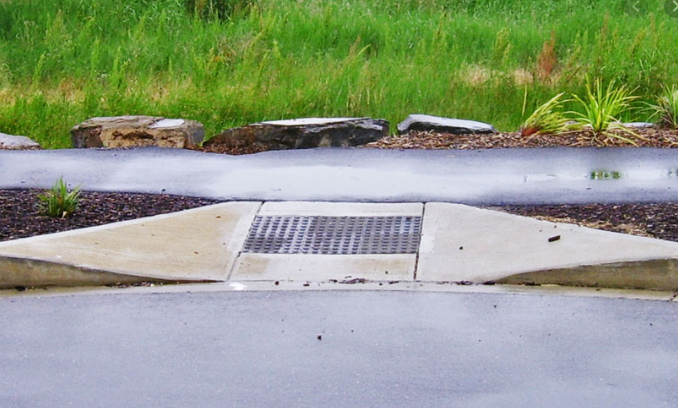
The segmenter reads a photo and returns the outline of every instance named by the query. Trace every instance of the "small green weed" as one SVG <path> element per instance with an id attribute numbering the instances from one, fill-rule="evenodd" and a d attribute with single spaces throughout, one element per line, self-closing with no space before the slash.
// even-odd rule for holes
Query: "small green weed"
<path id="1" fill-rule="evenodd" d="M 561 109 L 566 100 L 562 100 L 563 93 L 560 93 L 548 101 L 537 108 L 523 123 L 520 130 L 522 136 L 527 136 L 541 134 L 552 134 L 559 133 L 566 130 L 568 120 L 561 111 Z M 525 110 L 525 103 L 523 106 L 523 115 Z"/>
<path id="2" fill-rule="evenodd" d="M 41 212 L 45 215 L 55 218 L 64 218 L 71 215 L 75 212 L 80 199 L 80 186 L 75 187 L 73 190 L 69 191 L 62 177 L 60 177 L 51 188 L 51 189 L 40 195 L 38 197 L 42 204 Z"/>
<path id="3" fill-rule="evenodd" d="M 624 85 L 616 87 L 614 80 L 610 81 L 605 89 L 600 79 L 596 79 L 592 88 L 590 82 L 587 81 L 586 88 L 587 93 L 584 98 L 580 98 L 577 94 L 572 96 L 584 109 L 584 113 L 576 112 L 572 112 L 575 116 L 575 123 L 572 127 L 578 129 L 590 129 L 596 134 L 603 134 L 608 137 L 621 139 L 632 144 L 637 144 L 631 139 L 622 135 L 624 134 L 636 138 L 640 136 L 631 130 L 623 126 L 619 118 L 624 114 L 629 113 L 632 109 L 631 102 L 637 99 Z M 612 133 L 613 130 L 620 131 L 616 133 Z"/>
<path id="4" fill-rule="evenodd" d="M 674 129 L 678 129 L 678 89 L 674 84 L 671 88 L 667 87 L 664 87 L 663 94 L 657 97 L 657 104 L 655 105 L 650 104 L 649 109 L 652 114 L 652 117 L 658 117 L 660 125 Z"/>

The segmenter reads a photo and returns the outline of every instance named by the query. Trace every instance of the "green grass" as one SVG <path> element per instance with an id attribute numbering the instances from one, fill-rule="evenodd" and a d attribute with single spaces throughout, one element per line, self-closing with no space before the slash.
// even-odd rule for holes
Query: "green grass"
<path id="1" fill-rule="evenodd" d="M 309 116 L 369 116 L 389 119 L 393 126 L 412 112 L 487 121 L 502 130 L 517 130 L 525 118 L 521 116 L 526 87 L 529 93 L 525 111 L 530 112 L 557 93 L 584 94 L 586 76 L 628 85 L 645 102 L 654 101 L 664 86 L 672 86 L 678 75 L 678 24 L 663 12 L 663 2 L 657 1 L 643 17 L 626 16 L 622 0 L 510 0 L 301 0 L 101 0 L 96 2 L 77 0 L 0 0 L 0 132 L 29 135 L 48 148 L 70 147 L 69 128 L 91 116 L 143 114 L 194 119 L 204 123 L 209 136 L 230 127 L 258 121 Z M 567 110 L 579 109 L 575 104 L 568 103 Z"/>

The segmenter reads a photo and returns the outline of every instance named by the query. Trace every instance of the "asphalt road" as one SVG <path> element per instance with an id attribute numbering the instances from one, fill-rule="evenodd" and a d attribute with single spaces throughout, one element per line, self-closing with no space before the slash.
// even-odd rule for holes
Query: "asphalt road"
<path id="1" fill-rule="evenodd" d="M 317 149 L 267 152 L 243 156 L 230 156 L 173 149 L 144 148 L 125 150 L 74 149 L 51 151 L 0 151 L 0 188 L 47 188 L 61 175 L 71 184 L 81 184 L 85 190 L 165 193 L 198 196 L 229 200 L 286 200 L 377 202 L 411 202 L 434 201 L 470 204 L 518 204 L 610 202 L 669 202 L 678 200 L 678 149 L 581 149 L 565 148 L 543 149 L 502 149 L 469 151 L 439 150 Z"/>
<path id="2" fill-rule="evenodd" d="M 0 298 L 0 404 L 3 408 L 26 407 L 386 407 L 678 407 L 678 347 L 677 302 L 527 295 L 394 292 L 325 292 L 221 292 Z"/>

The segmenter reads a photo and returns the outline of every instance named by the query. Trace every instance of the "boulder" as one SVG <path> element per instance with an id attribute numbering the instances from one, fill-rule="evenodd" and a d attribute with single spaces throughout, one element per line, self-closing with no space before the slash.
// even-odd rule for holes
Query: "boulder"
<path id="1" fill-rule="evenodd" d="M 389 123 L 384 119 L 361 118 L 304 118 L 299 119 L 261 122 L 242 127 L 227 130 L 206 142 L 204 146 L 216 145 L 253 151 L 313 148 L 320 147 L 347 147 L 363 145 L 377 140 L 388 135 Z"/>
<path id="2" fill-rule="evenodd" d="M 455 134 L 486 133 L 496 133 L 497 131 L 492 125 L 480 122 L 470 120 L 454 119 L 434 116 L 421 114 L 412 114 L 397 126 L 399 134 L 404 134 L 413 131 L 431 131 Z"/>
<path id="3" fill-rule="evenodd" d="M 71 129 L 72 143 L 75 148 L 118 148 L 152 146 L 175 148 L 193 148 L 204 140 L 204 128 L 202 124 L 196 121 L 180 119 L 169 119 L 161 117 L 143 116 L 120 116 L 118 117 L 100 117 L 92 118 L 75 126 Z"/>
<path id="4" fill-rule="evenodd" d="M 23 136 L 17 136 L 0 133 L 0 150 L 34 150 L 41 149 L 41 147 L 38 143 L 27 137 Z"/>

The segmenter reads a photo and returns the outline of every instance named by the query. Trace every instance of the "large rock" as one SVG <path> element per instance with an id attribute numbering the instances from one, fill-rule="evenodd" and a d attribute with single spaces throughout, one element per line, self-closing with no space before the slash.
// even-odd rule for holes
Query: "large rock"
<path id="1" fill-rule="evenodd" d="M 17 136 L 0 133 L 0 150 L 34 150 L 41 149 L 41 147 L 38 143 L 27 137 L 23 136 Z"/>
<path id="2" fill-rule="evenodd" d="M 497 133 L 496 129 L 490 124 L 470 120 L 454 119 L 434 116 L 421 114 L 412 114 L 397 126 L 399 134 L 404 134 L 413 131 L 432 131 L 445 133 L 458 134 L 483 133 Z"/>
<path id="3" fill-rule="evenodd" d="M 388 135 L 389 123 L 382 119 L 360 118 L 306 118 L 300 119 L 262 122 L 242 127 L 227 130 L 206 142 L 205 146 L 220 144 L 230 148 L 239 148 L 251 151 L 256 151 L 311 148 L 320 147 L 346 147 L 363 145 L 377 140 Z"/>
<path id="4" fill-rule="evenodd" d="M 72 128 L 71 133 L 73 146 L 77 148 L 96 148 L 100 147 L 115 148 L 153 146 L 175 148 L 191 148 L 202 142 L 204 138 L 204 128 L 202 124 L 195 121 L 180 119 L 167 119 L 162 117 L 140 116 L 122 116 L 118 117 L 102 117 L 92 118 Z"/>

